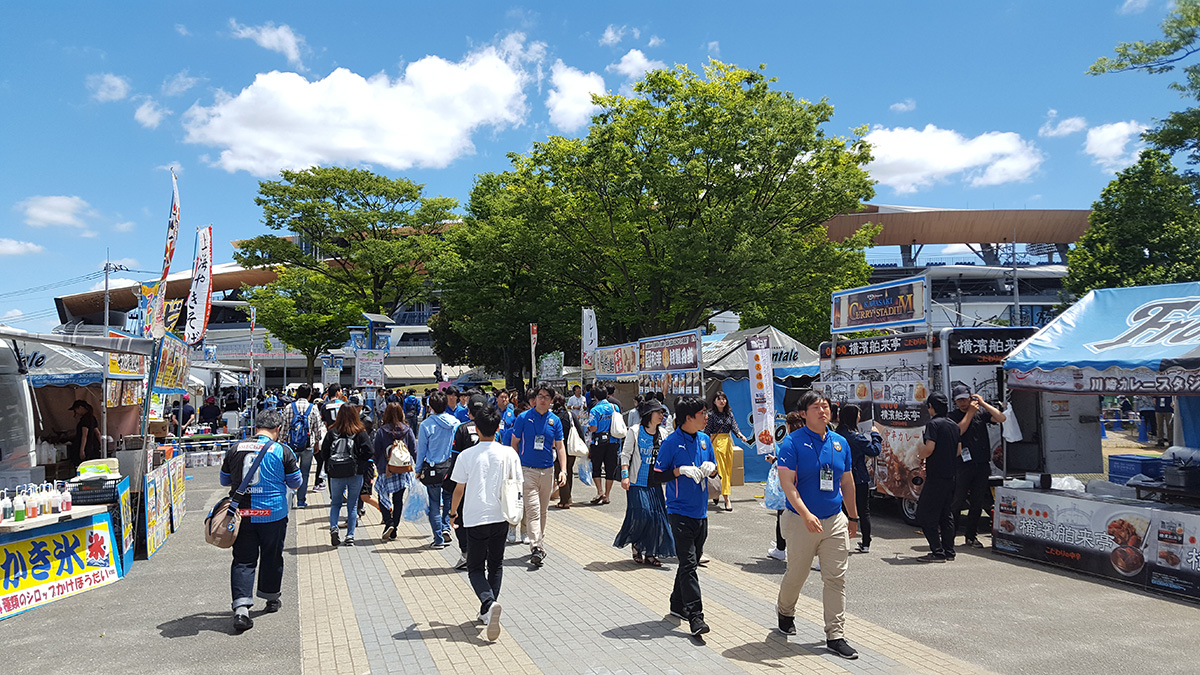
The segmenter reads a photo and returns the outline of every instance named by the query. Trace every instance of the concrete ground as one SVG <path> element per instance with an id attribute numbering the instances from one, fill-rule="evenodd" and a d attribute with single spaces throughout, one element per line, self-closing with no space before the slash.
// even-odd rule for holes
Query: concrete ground
<path id="1" fill-rule="evenodd" d="M 502 635 L 494 645 L 481 640 L 472 616 L 478 606 L 463 574 L 451 569 L 457 550 L 431 551 L 425 523 L 405 523 L 396 542 L 379 543 L 379 515 L 370 511 L 354 549 L 329 547 L 324 493 L 309 498 L 314 508 L 294 513 L 286 560 L 283 612 L 259 617 L 252 631 L 233 637 L 229 612 L 228 554 L 203 543 L 201 517 L 218 497 L 215 468 L 189 469 L 187 520 L 151 560 L 137 561 L 126 579 L 0 622 L 0 641 L 12 656 L 3 669 L 12 673 L 144 672 L 372 673 L 393 672 L 778 672 L 782 670 L 871 673 L 896 672 L 1098 673 L 1129 669 L 1129 664 L 1152 664 L 1156 674 L 1197 672 L 1187 636 L 1200 633 L 1200 609 L 1194 604 L 1067 571 L 974 550 L 961 550 L 956 562 L 925 566 L 912 560 L 926 550 L 923 537 L 900 521 L 894 502 L 875 501 L 875 539 L 871 553 L 851 557 L 847 636 L 864 654 L 859 661 L 845 662 L 822 651 L 819 575 L 810 576 L 797 615 L 799 635 L 789 640 L 773 633 L 773 598 L 785 565 L 764 555 L 774 537 L 774 514 L 760 506 L 761 484 L 735 488 L 733 513 L 711 511 L 707 553 L 715 560 L 700 572 L 707 613 L 714 630 L 702 642 L 689 639 L 666 611 L 672 572 L 633 565 L 611 542 L 624 514 L 624 495 L 617 486 L 612 505 L 551 511 L 547 539 L 550 556 L 544 569 L 530 568 L 526 546 L 507 547 Z M 576 483 L 577 502 L 592 495 Z"/>

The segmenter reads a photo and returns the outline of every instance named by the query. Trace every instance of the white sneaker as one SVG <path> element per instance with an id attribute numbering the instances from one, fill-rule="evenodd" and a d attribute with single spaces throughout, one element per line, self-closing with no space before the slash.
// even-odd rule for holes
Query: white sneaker
<path id="1" fill-rule="evenodd" d="M 811 568 L 813 571 L 819 571 L 822 569 L 818 560 L 814 560 L 814 561 Z"/>
<path id="2" fill-rule="evenodd" d="M 522 544 L 526 544 L 526 545 L 530 544 L 530 540 L 527 534 L 524 534 L 522 538 Z"/>
<path id="3" fill-rule="evenodd" d="M 772 558 L 783 561 L 787 560 L 786 550 L 782 551 L 773 546 L 769 550 L 767 554 L 770 558 Z"/>
<path id="4" fill-rule="evenodd" d="M 507 541 L 508 543 L 512 544 L 517 542 L 517 531 L 516 526 L 510 526 Z"/>
<path id="5" fill-rule="evenodd" d="M 500 631 L 500 621 L 501 607 L 499 603 L 493 602 L 484 620 L 485 625 L 487 629 L 486 633 L 488 641 L 494 641 L 499 637 Z"/>

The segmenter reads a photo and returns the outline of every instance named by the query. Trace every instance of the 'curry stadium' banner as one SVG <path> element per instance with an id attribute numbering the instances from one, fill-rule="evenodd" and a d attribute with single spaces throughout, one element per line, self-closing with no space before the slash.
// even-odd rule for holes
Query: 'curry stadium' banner
<path id="1" fill-rule="evenodd" d="M 889 282 L 834 292 L 832 296 L 831 321 L 831 330 L 834 334 L 884 328 L 924 325 L 929 311 L 928 281 L 924 276 L 917 276 Z"/>

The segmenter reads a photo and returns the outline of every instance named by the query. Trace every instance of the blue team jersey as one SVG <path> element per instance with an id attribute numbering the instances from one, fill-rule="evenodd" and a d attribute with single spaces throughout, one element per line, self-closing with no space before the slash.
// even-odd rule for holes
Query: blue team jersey
<path id="1" fill-rule="evenodd" d="M 273 444 L 248 485 L 246 497 L 238 507 L 249 512 L 250 522 L 262 523 L 278 521 L 288 516 L 288 501 L 287 488 L 298 489 L 301 482 L 301 474 L 297 458 L 291 449 L 264 436 L 242 442 L 226 455 L 219 477 L 220 483 L 236 489 L 265 443 Z"/>
<path id="2" fill-rule="evenodd" d="M 615 412 L 613 405 L 606 400 L 599 403 L 591 409 L 589 420 L 589 426 L 596 426 L 596 433 L 608 433 L 611 428 L 612 417 Z"/>
<path id="3" fill-rule="evenodd" d="M 649 434 L 644 427 L 638 424 L 637 428 L 637 436 L 638 452 L 640 456 L 640 462 L 636 476 L 632 476 L 632 484 L 644 487 L 648 486 L 648 479 L 650 472 L 653 468 L 654 442 L 655 434 Z"/>
<path id="4" fill-rule="evenodd" d="M 563 440 L 563 430 L 561 420 L 550 410 L 540 415 L 534 407 L 517 416 L 512 432 L 521 440 L 518 450 L 522 466 L 534 468 L 549 468 L 553 466 L 555 455 L 554 442 Z"/>
<path id="5" fill-rule="evenodd" d="M 699 466 L 705 462 L 716 463 L 711 438 L 703 432 L 698 432 L 694 435 L 686 433 L 681 429 L 676 429 L 661 444 L 655 468 L 672 476 L 676 468 L 686 466 Z M 698 483 L 686 476 L 680 476 L 666 483 L 666 501 L 668 513 L 699 519 L 707 518 L 708 489 L 705 480 Z"/>
<path id="6" fill-rule="evenodd" d="M 462 423 L 466 423 L 470 421 L 469 415 L 466 407 L 460 404 L 454 409 L 453 413 L 454 417 L 458 419 Z"/>
<path id="7" fill-rule="evenodd" d="M 801 499 L 812 514 L 821 519 L 835 515 L 842 508 L 841 478 L 843 473 L 851 471 L 852 461 L 849 442 L 842 436 L 828 429 L 823 438 L 805 426 L 788 435 L 779 444 L 777 465 L 796 472 L 796 485 Z M 833 489 L 828 491 L 820 490 L 820 474 L 823 466 L 832 469 Z M 786 506 L 792 513 L 797 513 L 789 499 Z"/>
<path id="8" fill-rule="evenodd" d="M 503 412 L 501 423 L 501 428 L 504 429 L 510 428 L 515 422 L 516 418 L 513 405 L 509 404 Z"/>

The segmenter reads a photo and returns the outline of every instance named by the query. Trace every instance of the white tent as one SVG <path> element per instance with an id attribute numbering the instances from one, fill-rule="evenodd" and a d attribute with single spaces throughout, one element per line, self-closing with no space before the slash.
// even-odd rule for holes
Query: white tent
<path id="1" fill-rule="evenodd" d="M 703 358 L 705 374 L 719 378 L 747 377 L 748 365 L 746 350 L 746 338 L 757 335 L 767 335 L 770 339 L 774 376 L 779 378 L 809 376 L 813 377 L 819 374 L 819 359 L 817 353 L 793 338 L 772 326 L 762 326 L 731 333 L 705 336 L 703 344 Z"/>

